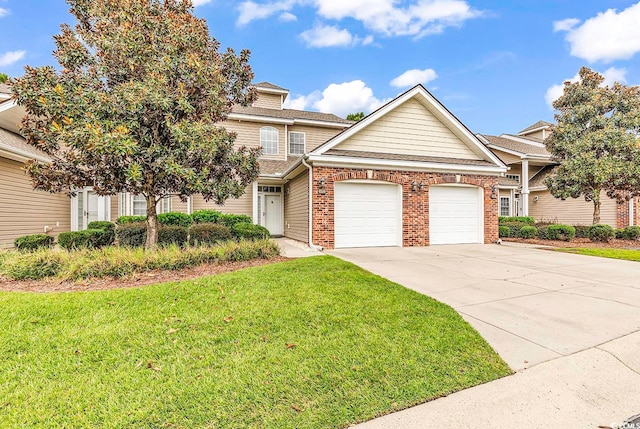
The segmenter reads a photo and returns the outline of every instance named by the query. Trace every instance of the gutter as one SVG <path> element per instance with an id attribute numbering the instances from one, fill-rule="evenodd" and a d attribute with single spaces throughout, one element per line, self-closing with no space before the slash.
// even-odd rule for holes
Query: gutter
<path id="1" fill-rule="evenodd" d="M 313 242 L 312 234 L 313 232 L 313 171 L 312 166 L 307 163 L 308 155 L 304 155 L 301 159 L 302 164 L 308 169 L 309 173 L 308 177 L 309 181 L 308 183 L 309 189 L 309 220 L 308 235 L 309 239 L 308 243 L 310 248 L 321 251 L 323 250 L 323 246 L 316 246 Z"/>

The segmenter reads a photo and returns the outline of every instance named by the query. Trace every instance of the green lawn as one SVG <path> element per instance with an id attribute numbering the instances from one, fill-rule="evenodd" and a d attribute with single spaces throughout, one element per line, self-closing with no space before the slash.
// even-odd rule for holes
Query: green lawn
<path id="1" fill-rule="evenodd" d="M 508 375 L 511 370 L 487 344 L 453 309 L 330 256 L 322 256 L 285 262 L 192 281 L 162 284 L 136 289 L 80 293 L 0 293 L 0 427 L 104 428 L 341 427 Z"/>
<path id="2" fill-rule="evenodd" d="M 640 261 L 640 250 L 621 249 L 613 248 L 558 248 L 554 250 L 570 253 L 610 258 L 633 261 Z"/>

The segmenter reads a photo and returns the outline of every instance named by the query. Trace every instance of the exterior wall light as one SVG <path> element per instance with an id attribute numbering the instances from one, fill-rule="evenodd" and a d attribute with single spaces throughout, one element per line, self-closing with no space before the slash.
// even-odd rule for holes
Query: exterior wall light
<path id="1" fill-rule="evenodd" d="M 418 186 L 420 191 L 421 191 L 421 192 L 425 190 L 426 186 L 426 184 L 425 183 L 421 181 Z"/>
<path id="2" fill-rule="evenodd" d="M 326 181 L 324 178 L 320 178 L 318 181 L 318 194 L 320 195 L 324 195 L 326 194 L 326 190 L 325 185 L 326 185 Z"/>
<path id="3" fill-rule="evenodd" d="M 491 188 L 491 193 L 490 198 L 492 199 L 496 199 L 498 198 L 497 185 L 492 185 Z"/>
<path id="4" fill-rule="evenodd" d="M 418 191 L 418 186 L 419 186 L 417 182 L 413 181 L 411 184 L 411 191 L 416 192 Z"/>

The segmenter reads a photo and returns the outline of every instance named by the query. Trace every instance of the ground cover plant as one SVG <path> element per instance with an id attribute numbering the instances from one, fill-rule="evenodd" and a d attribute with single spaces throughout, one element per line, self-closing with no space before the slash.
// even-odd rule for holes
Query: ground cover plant
<path id="1" fill-rule="evenodd" d="M 0 424 L 2 428 L 32 427 L 173 428 L 272 427 L 321 428 L 342 427 L 510 374 L 509 368 L 476 332 L 450 307 L 334 258 L 327 256 L 289 261 L 186 282 L 155 285 L 143 288 L 84 293 L 0 293 L 3 316 L 0 320 Z"/>

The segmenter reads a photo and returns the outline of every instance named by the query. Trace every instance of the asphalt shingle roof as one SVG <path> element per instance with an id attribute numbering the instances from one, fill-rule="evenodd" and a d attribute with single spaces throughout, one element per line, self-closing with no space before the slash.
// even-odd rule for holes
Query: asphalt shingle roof
<path id="1" fill-rule="evenodd" d="M 355 123 L 339 117 L 333 114 L 289 109 L 274 109 L 251 106 L 244 107 L 236 104 L 233 109 L 233 113 L 255 116 L 260 116 L 284 119 L 301 119 L 345 124 L 347 126 Z"/>
<path id="2" fill-rule="evenodd" d="M 513 179 L 505 177 L 498 177 L 498 185 L 501 186 L 514 186 L 519 187 L 519 182 Z"/>
<path id="3" fill-rule="evenodd" d="M 453 158 L 426 156 L 395 154 L 382 153 L 362 151 L 330 149 L 325 154 L 329 155 L 377 159 L 384 159 L 410 161 L 424 162 L 443 163 L 451 164 L 493 166 L 494 164 L 488 161 L 482 160 L 476 160 Z"/>
<path id="4" fill-rule="evenodd" d="M 529 180 L 529 187 L 532 188 L 536 187 L 545 186 L 544 179 L 550 175 L 558 167 L 555 165 L 550 165 L 544 167 Z"/>
<path id="5" fill-rule="evenodd" d="M 5 94 L 12 94 L 12 92 L 9 86 L 5 84 L 0 84 L 0 93 Z"/>
<path id="6" fill-rule="evenodd" d="M 520 131 L 518 134 L 522 134 L 532 130 L 546 126 L 551 126 L 552 124 L 548 122 L 541 120 L 533 124 Z"/>
<path id="7" fill-rule="evenodd" d="M 260 172 L 261 175 L 280 175 L 288 171 L 292 167 L 296 164 L 300 162 L 300 157 L 296 157 L 285 160 L 277 160 L 261 159 L 259 160 Z"/>
<path id="8" fill-rule="evenodd" d="M 263 88 L 277 90 L 284 91 L 288 91 L 288 89 L 283 88 L 269 82 L 264 82 L 256 83 L 252 84 L 253 87 L 258 88 Z"/>
<path id="9" fill-rule="evenodd" d="M 0 146 L 11 148 L 19 150 L 28 154 L 32 154 L 36 156 L 45 156 L 47 155 L 38 150 L 34 147 L 27 144 L 24 138 L 17 134 L 11 132 L 0 127 Z"/>
<path id="10" fill-rule="evenodd" d="M 504 137 L 486 135 L 482 135 L 489 143 L 487 144 L 491 145 L 520 153 L 524 155 L 530 155 L 551 156 L 551 154 L 542 146 L 534 140 L 530 139 L 533 142 L 530 144 L 520 141 Z M 522 140 L 522 137 L 517 137 L 521 140 Z"/>

